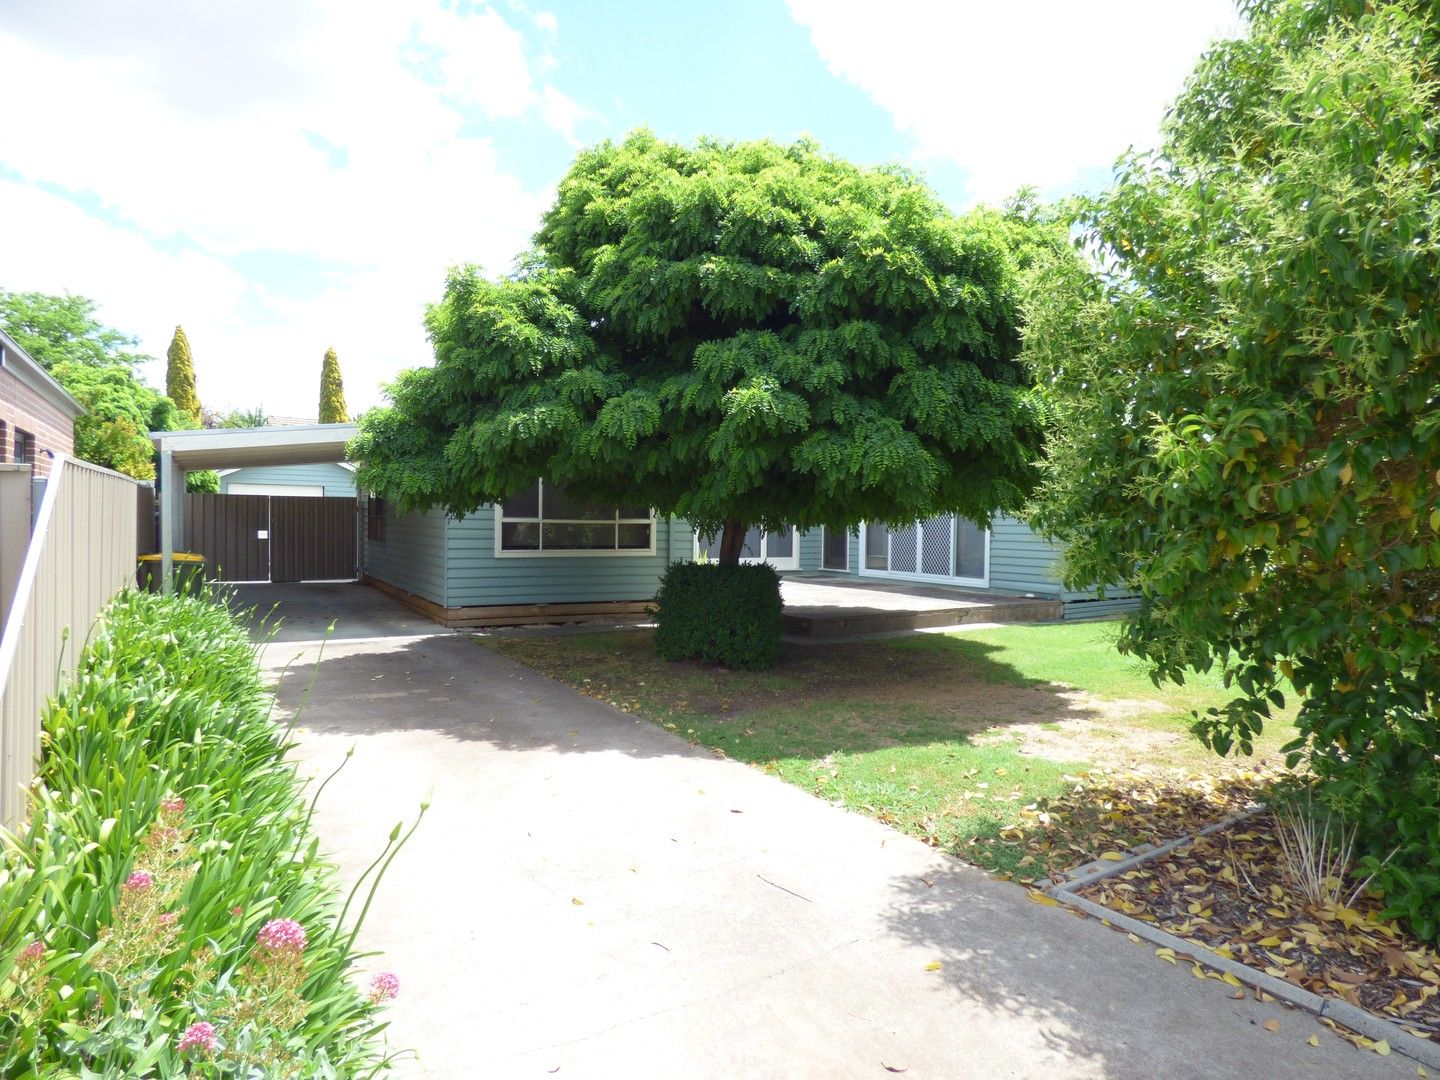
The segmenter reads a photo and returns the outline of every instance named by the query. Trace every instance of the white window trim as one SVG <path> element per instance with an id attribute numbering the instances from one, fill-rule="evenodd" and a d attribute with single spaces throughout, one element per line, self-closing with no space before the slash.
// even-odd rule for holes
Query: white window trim
<path id="1" fill-rule="evenodd" d="M 494 504 L 494 558 L 501 559 L 599 557 L 652 557 L 656 554 L 657 522 L 653 511 L 648 519 L 634 518 L 617 518 L 616 524 L 648 524 L 650 541 L 649 548 L 601 549 L 512 550 L 502 549 L 502 521 L 519 522 L 532 522 L 538 524 L 599 524 L 601 519 L 542 519 L 538 517 L 504 517 L 502 504 Z"/>
<path id="2" fill-rule="evenodd" d="M 985 573 L 984 578 L 967 578 L 950 575 L 946 576 L 907 572 L 871 569 L 866 566 L 868 550 L 866 523 L 862 523 L 859 529 L 859 541 L 860 545 L 858 571 L 860 576 L 891 580 L 913 581 L 917 583 L 951 585 L 961 587 L 990 588 L 992 530 L 984 529 Z M 953 540 L 950 564 L 953 568 Z M 916 522 L 917 530 L 920 523 Z"/>
<path id="3" fill-rule="evenodd" d="M 850 547 L 855 538 L 851 530 L 844 530 L 846 542 L 846 564 L 844 568 L 826 567 L 825 560 L 826 541 L 830 530 L 826 527 L 822 527 L 821 534 L 821 557 L 819 567 L 822 572 L 837 573 L 850 573 Z M 861 565 L 863 569 L 863 553 Z"/>
<path id="4" fill-rule="evenodd" d="M 758 558 L 742 557 L 740 562 L 749 564 L 756 563 L 767 563 L 778 571 L 799 570 L 799 533 L 795 526 L 790 526 L 792 540 L 791 557 L 782 559 L 771 559 L 763 555 Z M 698 561 L 701 553 L 700 536 L 697 530 L 693 538 L 693 558 Z M 763 534 L 761 544 L 768 548 L 768 534 Z"/>

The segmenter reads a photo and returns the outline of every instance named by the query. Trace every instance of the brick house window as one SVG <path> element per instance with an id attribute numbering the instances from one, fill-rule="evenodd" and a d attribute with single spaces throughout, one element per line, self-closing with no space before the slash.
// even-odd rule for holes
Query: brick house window
<path id="1" fill-rule="evenodd" d="M 4 421 L 0 421 L 0 463 L 4 463 L 9 460 L 7 435 L 8 431 L 7 425 Z"/>
<path id="2" fill-rule="evenodd" d="M 14 462 L 20 464 L 34 464 L 36 459 L 35 436 L 16 427 L 14 435 Z"/>

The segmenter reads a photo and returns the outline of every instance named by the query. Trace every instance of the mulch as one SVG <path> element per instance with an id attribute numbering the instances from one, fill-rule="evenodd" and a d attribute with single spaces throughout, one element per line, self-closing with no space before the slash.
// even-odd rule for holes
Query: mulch
<path id="1" fill-rule="evenodd" d="M 1079 891 L 1089 899 L 1322 996 L 1339 999 L 1393 1021 L 1416 1036 L 1440 1040 L 1440 954 L 1406 932 L 1400 924 L 1381 918 L 1383 900 L 1362 894 L 1351 907 L 1344 906 L 1358 882 L 1345 882 L 1338 891 L 1339 900 L 1311 907 L 1289 883 L 1274 820 L 1267 812 L 1259 814 Z M 1370 1049 L 1374 1045 L 1362 1036 L 1336 1028 L 1341 1036 Z"/>

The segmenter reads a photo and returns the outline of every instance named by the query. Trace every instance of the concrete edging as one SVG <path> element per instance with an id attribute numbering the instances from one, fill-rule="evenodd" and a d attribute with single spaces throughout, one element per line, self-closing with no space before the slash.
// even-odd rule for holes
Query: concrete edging
<path id="1" fill-rule="evenodd" d="M 1057 900 L 1153 944 L 1193 958 L 1198 964 L 1229 975 L 1286 1003 L 1335 1022 L 1376 1041 L 1384 1039 L 1396 1051 L 1432 1069 L 1440 1070 L 1440 1045 L 1407 1032 L 1395 1022 L 1343 1001 L 1324 997 L 1190 941 L 1077 894 L 1076 890 L 1167 854 L 1195 840 L 1252 816 L 1262 808 L 1255 807 L 1209 826 L 1199 832 L 1159 846 L 1103 868 L 1083 873 L 1062 883 L 1051 886 L 1043 891 Z"/>

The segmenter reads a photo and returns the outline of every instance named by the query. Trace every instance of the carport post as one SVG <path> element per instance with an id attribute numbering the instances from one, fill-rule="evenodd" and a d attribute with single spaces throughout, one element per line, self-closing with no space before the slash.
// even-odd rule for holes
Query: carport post
<path id="1" fill-rule="evenodd" d="M 178 511 L 183 512 L 183 504 L 176 489 L 176 478 L 178 473 L 182 488 L 184 483 L 183 474 L 174 467 L 172 451 L 162 444 L 160 455 L 160 475 L 162 482 L 160 496 L 161 576 L 161 591 L 168 595 L 173 589 L 174 543 L 173 527 Z"/>

